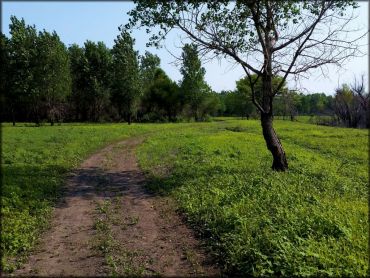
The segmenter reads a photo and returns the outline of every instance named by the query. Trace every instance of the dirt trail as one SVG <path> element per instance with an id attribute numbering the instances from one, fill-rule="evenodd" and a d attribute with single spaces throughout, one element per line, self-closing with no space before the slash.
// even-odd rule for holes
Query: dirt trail
<path id="1" fill-rule="evenodd" d="M 65 197 L 56 208 L 50 229 L 44 234 L 38 246 L 22 269 L 17 270 L 14 275 L 70 276 L 143 275 L 179 276 L 220 275 L 218 268 L 210 263 L 199 242 L 174 211 L 169 199 L 149 194 L 143 187 L 144 176 L 138 167 L 134 151 L 136 146 L 141 143 L 143 139 L 133 138 L 107 147 L 87 159 L 68 179 L 66 185 Z"/>

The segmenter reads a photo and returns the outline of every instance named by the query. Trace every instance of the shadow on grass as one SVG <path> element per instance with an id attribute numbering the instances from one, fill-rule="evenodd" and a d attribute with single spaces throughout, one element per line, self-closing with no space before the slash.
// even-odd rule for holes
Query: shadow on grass
<path id="1" fill-rule="evenodd" d="M 68 172 L 68 168 L 55 165 L 43 166 L 17 165 L 4 164 L 2 169 L 3 175 L 3 184 L 1 193 L 3 200 L 7 198 L 11 199 L 11 203 L 13 203 L 15 209 L 23 208 L 28 204 L 43 201 L 55 201 L 60 195 L 60 187 L 64 174 Z M 8 203 L 3 204 L 5 207 Z"/>

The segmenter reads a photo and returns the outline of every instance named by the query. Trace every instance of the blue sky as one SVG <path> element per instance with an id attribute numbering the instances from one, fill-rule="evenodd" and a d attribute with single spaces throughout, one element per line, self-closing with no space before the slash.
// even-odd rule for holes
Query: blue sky
<path id="1" fill-rule="evenodd" d="M 23 17 L 28 25 L 35 25 L 38 30 L 56 31 L 62 40 L 67 46 L 73 43 L 81 45 L 87 40 L 98 41 L 103 41 L 108 47 L 112 47 L 115 38 L 118 34 L 118 26 L 127 23 L 128 19 L 127 12 L 135 6 L 131 1 L 114 2 L 51 2 L 20 2 L 2 1 L 2 32 L 9 36 L 10 15 L 14 15 L 19 18 Z M 287 83 L 291 89 L 298 88 L 302 89 L 306 92 L 323 92 L 327 94 L 333 94 L 336 87 L 343 83 L 352 82 L 353 78 L 363 73 L 368 77 L 368 56 L 356 59 L 346 65 L 347 71 L 342 70 L 338 73 L 336 68 L 330 68 L 329 78 L 323 78 L 318 74 L 313 74 L 308 80 L 304 79 L 298 84 L 291 80 Z M 172 33 L 166 41 L 166 49 L 146 48 L 148 37 L 143 29 L 132 34 L 136 40 L 135 48 L 142 54 L 147 50 L 158 55 L 161 59 L 161 66 L 172 79 L 176 81 L 180 80 L 179 66 L 174 65 L 175 58 L 168 51 L 180 57 L 181 49 L 180 34 Z M 227 62 L 215 60 L 204 65 L 206 72 L 206 80 L 215 91 L 235 89 L 235 81 L 244 76 L 241 67 L 235 67 Z M 365 32 L 368 27 L 368 2 L 360 2 L 360 9 L 356 12 L 360 15 L 353 25 L 363 27 Z M 368 37 L 363 39 L 362 44 L 368 44 Z M 363 49 L 368 53 L 367 46 Z"/>

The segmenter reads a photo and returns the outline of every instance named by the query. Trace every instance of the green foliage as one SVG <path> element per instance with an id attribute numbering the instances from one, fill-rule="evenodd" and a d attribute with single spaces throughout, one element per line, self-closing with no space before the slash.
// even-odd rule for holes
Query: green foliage
<path id="1" fill-rule="evenodd" d="M 256 101 L 257 99 L 259 103 L 262 103 L 263 92 L 262 91 L 262 79 L 260 78 L 255 74 L 251 75 L 251 81 L 250 81 L 248 77 L 245 77 L 237 81 L 236 82 L 236 86 L 239 93 L 243 95 L 251 102 L 252 100 L 252 95 L 251 82 L 255 83 L 254 86 Z M 272 86 L 274 92 L 282 81 L 282 77 L 278 76 L 274 76 L 272 79 Z M 280 90 L 279 95 L 287 90 L 285 82 L 284 82 L 282 87 Z M 248 109 L 251 110 L 251 108 Z"/>
<path id="2" fill-rule="evenodd" d="M 258 75 L 252 75 L 250 81 L 247 76 L 236 81 L 236 90 L 232 91 L 221 91 L 221 98 L 225 106 L 224 111 L 225 115 L 232 116 L 239 116 L 248 118 L 252 116 L 257 117 L 258 112 L 253 104 L 252 99 L 252 95 L 251 80 L 254 85 L 255 98 L 260 104 L 262 101 L 262 79 L 260 78 L 256 81 Z M 284 83 L 278 95 L 279 100 L 274 102 L 274 113 L 280 115 L 280 111 L 283 110 L 283 107 L 286 103 L 286 101 L 279 101 L 282 94 L 283 96 L 288 93 L 285 83 Z M 274 91 L 282 80 L 280 76 L 274 76 L 272 80 L 272 85 Z"/>
<path id="3" fill-rule="evenodd" d="M 111 73 L 110 69 L 112 65 L 112 56 L 111 52 L 103 42 L 96 43 L 88 40 L 84 44 L 84 65 L 83 69 L 84 75 L 84 98 L 87 103 L 87 111 L 88 118 L 96 122 L 101 120 L 101 116 L 109 104 L 110 98 Z"/>
<path id="4" fill-rule="evenodd" d="M 46 114 L 46 116 L 51 123 L 57 120 L 61 120 L 63 116 L 63 106 L 71 92 L 71 82 L 69 56 L 66 47 L 60 40 L 59 36 L 54 32 L 51 34 L 44 30 L 45 31 L 39 33 L 37 41 L 37 67 L 34 73 L 36 82 L 34 87 L 38 92 L 37 94 L 40 99 L 34 101 L 41 105 Z"/>
<path id="5" fill-rule="evenodd" d="M 226 271 L 234 275 L 263 276 L 365 276 L 368 269 L 368 224 L 367 189 L 368 179 L 367 158 L 368 148 L 366 131 L 323 127 L 293 122 L 276 121 L 276 125 L 290 161 L 290 169 L 285 173 L 279 173 L 269 170 L 269 154 L 260 135 L 261 129 L 259 122 L 230 120 L 192 126 L 178 130 L 167 130 L 150 137 L 139 149 L 140 165 L 152 178 L 149 188 L 154 191 L 173 196 L 191 223 L 209 239 L 208 244 L 223 263 Z"/>
<path id="6" fill-rule="evenodd" d="M 160 69 L 160 59 L 158 56 L 151 53 L 147 51 L 146 50 L 144 56 L 140 56 L 140 72 L 141 86 L 143 86 L 143 91 L 145 91 L 152 85 L 155 80 L 155 75 L 157 70 Z"/>
<path id="7" fill-rule="evenodd" d="M 130 124 L 133 117 L 135 117 L 138 106 L 141 93 L 139 69 L 137 53 L 133 50 L 134 42 L 129 33 L 123 30 L 120 35 L 116 39 L 112 50 L 113 58 L 113 94 L 112 96 L 114 103 L 118 108 L 119 114 L 125 117 Z"/>
<path id="8" fill-rule="evenodd" d="M 261 32 L 267 29 L 268 22 L 271 18 L 267 16 L 267 12 L 266 3 L 270 3 L 272 12 L 271 17 L 277 31 L 281 33 L 288 29 L 293 25 L 299 25 L 306 22 L 308 18 L 317 17 L 322 8 L 322 1 L 301 0 L 291 0 L 282 2 L 246 1 L 238 1 L 234 4 L 227 0 L 217 1 L 172 1 L 168 2 L 164 1 L 155 1 L 135 0 L 136 7 L 128 13 L 130 16 L 129 23 L 125 25 L 126 28 L 143 27 L 152 35 L 147 45 L 159 46 L 171 29 L 180 25 L 190 31 L 194 37 L 201 38 L 209 50 L 213 50 L 215 54 L 230 55 L 230 52 L 223 50 L 224 46 L 235 50 L 239 53 L 247 53 L 250 51 L 255 51 L 259 42 L 257 28 Z M 343 16 L 347 11 L 347 7 L 357 7 L 357 3 L 352 0 L 331 1 L 327 1 L 328 10 L 333 11 L 335 16 Z M 259 14 L 263 15 L 258 18 L 259 25 L 257 26 L 253 23 L 252 8 L 258 10 Z M 217 36 L 213 35 L 213 30 L 217 30 Z M 185 14 L 186 24 L 182 25 Z M 160 27 L 159 31 L 155 28 L 151 27 Z M 197 20 L 193 19 L 197 14 Z M 187 17 L 188 12 L 191 16 Z M 202 44 L 199 40 L 198 43 Z"/>
<path id="9" fill-rule="evenodd" d="M 204 95 L 205 95 L 203 101 L 200 106 L 200 111 L 201 119 L 205 119 L 210 116 L 217 116 L 222 115 L 224 107 L 220 97 L 220 94 L 216 92 L 212 91 L 212 90 L 207 84 L 206 89 Z"/>
<path id="10" fill-rule="evenodd" d="M 205 82 L 204 77 L 205 73 L 205 69 L 201 66 L 201 62 L 198 56 L 198 52 L 196 44 L 185 44 L 183 48 L 182 59 L 182 66 L 180 70 L 183 76 L 183 78 L 181 82 L 180 89 L 185 105 L 188 105 L 189 111 L 188 116 L 195 118 L 195 120 L 200 120 L 202 117 L 200 109 L 201 104 L 205 97 L 205 92 L 209 88 Z"/>
<path id="11" fill-rule="evenodd" d="M 6 99 L 4 98 L 9 98 L 10 96 L 8 92 L 7 92 L 9 84 L 8 78 L 10 78 L 10 76 L 8 76 L 10 69 L 9 45 L 9 41 L 6 36 L 1 33 L 0 34 L 0 65 L 1 63 L 0 72 L 0 104 L 2 108 L 2 110 L 0 113 L 0 117 L 4 117 L 8 111 L 9 108 L 6 108 L 5 103 L 6 103 Z"/>
<path id="12" fill-rule="evenodd" d="M 37 35 L 35 27 L 27 25 L 24 20 L 19 20 L 13 16 L 11 18 L 11 23 L 9 26 L 11 38 L 9 42 L 9 59 L 10 57 L 8 77 L 9 75 L 9 82 L 6 91 L 5 90 L 7 103 L 11 108 L 13 116 L 15 112 L 21 105 L 21 104 L 29 106 L 29 112 L 34 119 L 38 113 L 36 103 L 31 100 L 38 99 L 37 92 L 35 89 L 34 71 L 37 64 Z"/>
<path id="13" fill-rule="evenodd" d="M 151 84 L 142 100 L 145 110 L 143 111 L 146 115 L 147 120 L 152 121 L 164 121 L 165 118 L 168 121 L 175 121 L 181 109 L 181 102 L 178 85 L 174 82 L 167 76 L 163 70 L 157 69 L 153 77 Z"/>
<path id="14" fill-rule="evenodd" d="M 327 112 L 331 110 L 332 110 L 332 98 L 331 96 L 327 96 L 323 93 L 314 93 L 316 94 L 312 94 L 306 95 L 300 94 L 300 100 L 298 104 L 298 108 L 302 115 L 303 114 L 309 115 L 312 114 L 319 114 Z"/>
<path id="15" fill-rule="evenodd" d="M 7 44 L 5 57 L 8 57 L 7 73 L 9 76 L 5 90 L 6 102 L 10 107 L 12 117 L 14 120 L 16 110 L 20 110 L 20 108 L 27 107 L 27 112 L 36 123 L 39 123 L 42 118 L 47 118 L 52 122 L 58 118 L 62 118 L 61 104 L 65 101 L 71 90 L 70 88 L 71 84 L 69 66 L 69 58 L 65 47 L 55 32 L 51 34 L 46 31 L 37 33 L 35 27 L 26 25 L 24 20 L 19 20 L 13 16 L 11 18 L 10 30 L 11 38 Z"/>
<path id="16" fill-rule="evenodd" d="M 84 74 L 86 67 L 86 60 L 84 54 L 84 49 L 80 47 L 76 44 L 72 44 L 68 49 L 70 62 L 70 70 L 72 82 L 72 94 L 69 100 L 70 106 L 68 111 L 74 115 L 70 118 L 71 120 L 86 121 L 88 118 L 88 101 L 86 97 L 86 86 L 87 80 Z"/>
<path id="17" fill-rule="evenodd" d="M 221 92 L 222 97 L 225 107 L 225 115 L 233 116 L 237 116 L 248 117 L 255 111 L 255 107 L 253 105 L 251 100 L 250 95 L 247 95 L 240 90 L 237 90 L 233 91 L 225 91 Z"/>
<path id="18" fill-rule="evenodd" d="M 194 47 L 188 46 L 189 53 L 186 64 L 183 69 L 186 76 L 183 82 L 182 91 L 186 96 L 181 95 L 177 84 L 169 79 L 161 69 L 159 57 L 147 51 L 141 57 L 134 49 L 134 39 L 123 29 L 117 37 L 111 50 L 102 42 L 97 43 L 87 40 L 82 47 L 72 44 L 67 50 L 56 33 L 50 33 L 44 30 L 37 33 L 35 27 L 26 25 L 25 21 L 12 17 L 11 39 L 1 36 L 2 81 L 0 90 L 4 92 L 1 102 L 5 108 L 1 113 L 6 121 L 33 121 L 40 125 L 47 119 L 53 124 L 57 121 L 91 121 L 95 122 L 114 121 L 181 121 L 186 113 L 200 120 L 206 120 L 210 115 L 215 116 L 220 114 L 222 104 L 219 97 L 204 81 L 204 71 L 197 56 L 197 51 Z"/>

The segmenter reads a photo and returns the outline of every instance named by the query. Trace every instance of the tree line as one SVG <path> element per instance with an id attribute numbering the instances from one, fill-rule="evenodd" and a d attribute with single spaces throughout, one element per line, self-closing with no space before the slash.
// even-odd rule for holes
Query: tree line
<path id="1" fill-rule="evenodd" d="M 46 121 L 52 124 L 64 121 L 96 122 L 109 121 L 141 122 L 194 120 L 201 121 L 210 116 L 217 116 L 221 106 L 219 97 L 204 80 L 205 71 L 198 56 L 198 51 L 196 45 L 188 44 L 183 47 L 181 72 L 183 77 L 179 82 L 172 81 L 160 66 L 160 57 L 147 51 L 141 56 L 134 48 L 135 41 L 127 31 L 119 29 L 120 33 L 115 40 L 111 50 L 102 42 L 94 42 L 87 40 L 82 47 L 76 44 L 66 47 L 55 31 L 50 33 L 45 30 L 38 32 L 35 26 L 27 25 L 24 20 L 11 16 L 10 39 L 2 34 L 0 38 L 1 82 L 2 121 L 11 121 L 14 125 L 18 121 L 31 121 L 39 124 Z"/>
<path id="2" fill-rule="evenodd" d="M 196 44 L 186 44 L 183 48 L 181 69 L 182 79 L 178 82 L 172 81 L 160 66 L 160 57 L 147 51 L 141 56 L 134 48 L 135 41 L 127 31 L 119 28 L 120 33 L 115 40 L 111 50 L 102 42 L 94 42 L 87 40 L 82 47 L 76 44 L 66 47 L 55 31 L 50 33 L 45 30 L 37 32 L 36 27 L 27 25 L 24 20 L 11 16 L 10 39 L 1 33 L 0 40 L 1 82 L 0 86 L 3 121 L 11 121 L 14 125 L 18 121 L 32 121 L 38 124 L 47 121 L 51 124 L 64 121 L 93 122 L 160 122 L 169 121 L 173 122 L 187 120 L 203 121 L 212 116 L 236 116 L 246 118 L 259 118 L 260 114 L 253 102 L 252 83 L 256 100 L 263 101 L 262 80 L 255 75 L 247 76 L 236 81 L 236 89 L 217 93 L 204 81 L 205 70 L 202 66 Z M 284 81 L 273 101 L 273 114 L 294 120 L 297 115 L 327 115 L 336 119 L 330 123 L 353 127 L 368 127 L 368 95 L 364 90 L 364 79 L 351 86 L 345 84 L 337 90 L 334 96 L 328 96 L 323 93 L 305 94 L 295 90 L 289 90 Z M 277 88 L 283 79 L 275 75 L 272 80 L 273 89 Z"/>
<path id="3" fill-rule="evenodd" d="M 296 90 L 290 90 L 284 85 L 273 100 L 274 109 L 273 114 L 294 121 L 298 115 L 317 116 L 328 116 L 314 122 L 318 124 L 356 128 L 369 128 L 369 95 L 365 90 L 364 76 L 359 80 L 355 80 L 352 85 L 344 84 L 336 90 L 333 96 L 320 93 L 304 94 Z M 249 79 L 246 77 L 236 81 L 236 90 L 222 91 L 219 95 L 222 107 L 219 113 L 225 116 L 236 116 L 248 119 L 250 118 L 259 118 L 259 112 L 253 104 L 251 88 Z M 261 92 L 262 82 L 257 81 L 255 86 L 256 99 L 261 98 Z M 274 88 L 279 83 L 280 77 L 274 77 L 272 83 Z M 256 75 L 252 75 L 252 79 L 257 79 Z"/>
<path id="4" fill-rule="evenodd" d="M 280 90 L 273 101 L 274 109 L 274 115 L 279 116 L 288 117 L 292 119 L 299 115 L 334 115 L 334 100 L 333 96 L 328 96 L 323 93 L 304 94 L 296 90 L 289 90 L 284 83 L 284 85 Z M 233 91 L 221 91 L 221 96 L 224 107 L 223 114 L 226 116 L 233 116 L 258 118 L 258 111 L 253 104 L 251 100 L 251 91 L 248 78 L 242 78 L 236 82 L 236 89 Z M 273 80 L 273 84 L 278 82 L 280 78 L 276 76 Z M 256 95 L 260 95 L 261 91 L 256 85 Z M 257 82 L 261 86 L 261 82 Z M 251 77 L 256 78 L 256 75 Z"/>

